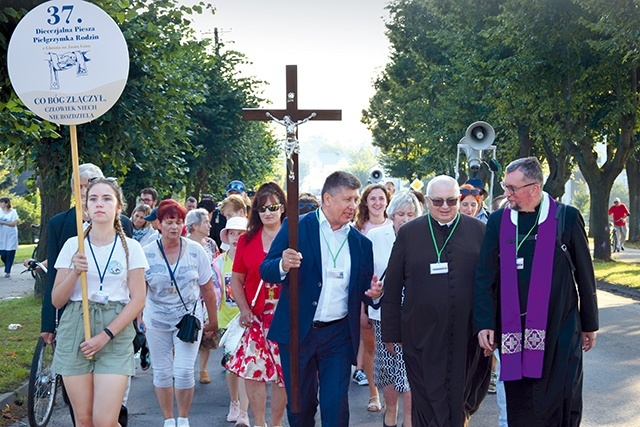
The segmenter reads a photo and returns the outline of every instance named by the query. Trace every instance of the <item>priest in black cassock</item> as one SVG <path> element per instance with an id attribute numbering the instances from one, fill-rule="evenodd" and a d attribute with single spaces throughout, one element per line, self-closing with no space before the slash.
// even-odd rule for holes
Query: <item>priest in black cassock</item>
<path id="1" fill-rule="evenodd" d="M 452 177 L 436 176 L 427 185 L 427 206 L 430 213 L 400 227 L 390 258 L 385 276 L 381 323 L 382 339 L 392 353 L 392 343 L 401 343 L 412 396 L 412 425 L 419 427 L 456 427 L 465 426 L 486 395 L 490 378 L 490 360 L 485 358 L 472 329 L 472 314 L 474 277 L 485 226 L 480 220 L 459 213 L 459 185 Z"/>
<path id="2" fill-rule="evenodd" d="M 557 203 L 542 190 L 544 174 L 536 157 L 517 159 L 507 166 L 503 187 L 508 200 L 508 206 L 493 213 L 489 219 L 476 275 L 474 310 L 474 328 L 480 344 L 488 355 L 498 346 L 501 354 L 501 377 L 506 389 L 508 424 L 520 427 L 534 426 L 559 427 L 580 425 L 582 409 L 583 352 L 594 348 L 598 326 L 598 314 L 594 273 L 583 220 L 577 209 Z"/>

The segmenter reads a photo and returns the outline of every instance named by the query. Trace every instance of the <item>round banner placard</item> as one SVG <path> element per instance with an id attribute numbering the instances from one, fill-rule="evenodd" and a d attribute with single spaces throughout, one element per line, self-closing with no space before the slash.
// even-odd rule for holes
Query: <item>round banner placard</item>
<path id="1" fill-rule="evenodd" d="M 7 63 L 10 80 L 15 91 L 19 97 L 32 112 L 44 119 L 62 125 L 75 125 L 88 122 L 102 115 L 113 106 L 124 90 L 129 70 L 129 58 L 126 42 L 118 26 L 108 14 L 94 4 L 79 0 L 53 0 L 44 3 L 31 10 L 18 24 L 9 42 Z"/>

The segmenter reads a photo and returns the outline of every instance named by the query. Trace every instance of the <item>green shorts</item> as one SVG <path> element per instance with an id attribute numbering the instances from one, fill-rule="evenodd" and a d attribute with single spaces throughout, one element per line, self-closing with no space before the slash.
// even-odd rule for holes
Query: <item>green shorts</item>
<path id="1" fill-rule="evenodd" d="M 64 376 L 84 375 L 88 373 L 101 374 L 119 374 L 127 376 L 133 376 L 135 372 L 133 342 L 135 331 L 132 323 L 119 333 L 94 355 L 92 360 L 88 360 L 80 349 L 80 344 L 85 341 L 82 308 L 82 302 L 68 302 L 58 326 L 53 366 L 54 372 Z M 109 302 L 105 304 L 89 302 L 91 336 L 95 336 L 111 323 L 114 318 L 121 312 L 126 304 L 117 302 Z"/>

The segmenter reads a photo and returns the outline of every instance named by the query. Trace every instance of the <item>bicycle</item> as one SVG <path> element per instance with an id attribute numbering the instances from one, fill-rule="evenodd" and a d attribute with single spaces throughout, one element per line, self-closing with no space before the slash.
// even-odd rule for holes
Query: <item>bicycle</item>
<path id="1" fill-rule="evenodd" d="M 60 379 L 58 375 L 53 371 L 53 357 L 55 350 L 55 342 L 51 344 L 47 344 L 42 337 L 39 337 L 34 353 L 32 361 L 28 387 L 28 413 L 29 425 L 32 427 L 45 427 L 49 422 L 52 412 Z M 40 281 L 44 281 L 47 269 L 43 264 L 32 259 L 28 264 L 28 269 L 22 272 L 29 271 L 36 282 Z"/>
<path id="2" fill-rule="evenodd" d="M 617 252 L 619 252 L 620 248 L 620 240 L 618 232 L 618 230 L 614 225 L 613 223 L 610 223 L 611 234 L 610 237 L 611 249 L 612 253 Z"/>

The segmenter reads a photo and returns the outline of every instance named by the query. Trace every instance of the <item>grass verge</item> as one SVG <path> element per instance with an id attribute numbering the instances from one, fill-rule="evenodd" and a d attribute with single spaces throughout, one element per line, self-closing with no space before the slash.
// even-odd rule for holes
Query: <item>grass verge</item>
<path id="1" fill-rule="evenodd" d="M 17 249 L 14 263 L 21 263 L 25 260 L 31 258 L 32 256 L 33 251 L 36 245 L 34 244 L 27 244 L 23 245 L 19 245 L 18 249 Z"/>
<path id="2" fill-rule="evenodd" d="M 41 300 L 30 296 L 22 298 L 9 300 L 0 302 L 0 343 L 2 343 L 0 350 L 0 389 L 0 393 L 11 392 L 28 379 L 29 372 L 35 347 L 40 333 L 40 326 Z M 17 323 L 23 325 L 22 329 L 13 331 L 8 329 L 8 324 Z"/>
<path id="3" fill-rule="evenodd" d="M 640 282 L 637 278 L 640 277 L 640 264 L 632 263 L 618 262 L 614 261 L 610 262 L 606 262 L 598 260 L 594 260 L 594 267 L 596 279 L 613 284 L 622 285 L 631 288 L 640 289 Z"/>

